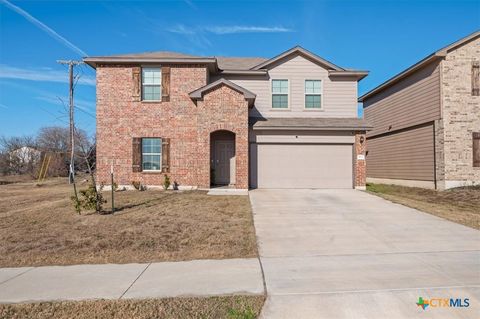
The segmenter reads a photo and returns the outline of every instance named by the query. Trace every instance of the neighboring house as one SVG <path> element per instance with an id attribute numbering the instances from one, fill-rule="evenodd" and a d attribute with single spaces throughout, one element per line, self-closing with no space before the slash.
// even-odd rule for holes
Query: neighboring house
<path id="1" fill-rule="evenodd" d="M 367 181 L 442 189 L 480 183 L 480 32 L 476 32 L 450 45 L 435 52 L 359 98 L 364 108 L 364 117 L 375 128 L 367 134 L 368 143 L 367 152 Z"/>
<path id="2" fill-rule="evenodd" d="M 368 72 L 341 68 L 300 47 L 295 47 L 271 59 L 256 58 L 208 57 L 194 56 L 171 52 L 157 52 L 84 58 L 85 62 L 97 70 L 97 181 L 108 184 L 112 164 L 118 185 L 130 185 L 133 180 L 147 185 L 162 185 L 165 173 L 182 187 L 209 188 L 213 185 L 227 185 L 238 189 L 257 188 L 365 188 L 365 163 L 364 159 L 365 133 L 371 127 L 362 119 L 357 118 L 357 82 L 366 76 Z"/>
<path id="3" fill-rule="evenodd" d="M 9 152 L 9 158 L 12 166 L 19 166 L 17 165 L 25 166 L 29 165 L 33 167 L 39 162 L 41 155 L 41 151 L 35 148 L 28 146 L 23 146 Z"/>

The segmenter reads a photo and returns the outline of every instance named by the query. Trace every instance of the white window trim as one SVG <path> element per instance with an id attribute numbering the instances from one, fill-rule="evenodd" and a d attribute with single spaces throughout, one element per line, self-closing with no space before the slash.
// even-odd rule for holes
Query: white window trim
<path id="1" fill-rule="evenodd" d="M 141 66 L 141 70 L 140 74 L 141 80 L 141 92 L 140 98 L 141 96 L 141 101 L 144 102 L 148 103 L 151 102 L 155 103 L 163 101 L 162 100 L 162 70 L 161 72 L 162 67 L 158 65 L 144 65 L 146 66 Z M 160 99 L 158 100 L 145 100 L 143 97 L 143 90 L 144 86 L 143 79 L 143 70 L 146 69 L 159 69 L 160 71 Z"/>
<path id="2" fill-rule="evenodd" d="M 305 79 L 304 82 L 304 110 L 309 111 L 322 111 L 324 110 L 323 97 L 323 89 L 324 83 L 322 79 Z M 308 95 L 320 95 L 320 108 L 307 108 L 306 105 L 306 96 Z M 320 93 L 313 93 L 315 94 L 310 93 L 306 93 L 306 82 L 308 81 L 320 81 L 321 85 L 320 88 Z"/>
<path id="3" fill-rule="evenodd" d="M 291 98 L 290 89 L 290 80 L 285 78 L 273 78 L 271 79 L 270 80 L 270 97 L 271 95 L 270 104 L 270 109 L 276 111 L 289 111 L 291 107 L 291 103 L 290 96 Z M 287 99 L 288 103 L 287 108 L 274 108 L 273 105 L 273 94 L 274 96 L 273 89 L 273 81 L 276 80 L 280 80 L 287 81 L 287 88 L 288 86 L 287 93 Z"/>
<path id="4" fill-rule="evenodd" d="M 142 137 L 142 147 L 141 160 L 142 172 L 162 172 L 162 161 L 163 153 L 162 138 L 156 137 Z M 144 153 L 143 150 L 143 139 L 159 139 L 160 141 L 160 153 Z M 160 155 L 160 160 L 159 167 L 161 167 L 157 170 L 153 169 L 143 169 L 143 161 L 144 155 Z"/>

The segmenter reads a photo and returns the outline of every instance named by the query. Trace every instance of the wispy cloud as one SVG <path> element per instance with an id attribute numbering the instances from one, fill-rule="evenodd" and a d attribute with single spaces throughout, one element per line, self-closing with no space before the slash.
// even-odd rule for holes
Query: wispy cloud
<path id="1" fill-rule="evenodd" d="M 293 32 L 293 30 L 291 29 L 280 26 L 267 27 L 265 26 L 216 26 L 212 27 L 207 27 L 204 29 L 211 33 L 223 35 L 224 34 L 247 33 L 276 33 Z"/>
<path id="2" fill-rule="evenodd" d="M 5 105 L 1 103 L 0 104 L 0 108 L 8 109 L 9 108 Z"/>
<path id="3" fill-rule="evenodd" d="M 186 26 L 182 24 L 179 24 L 173 27 L 169 27 L 167 30 L 168 32 L 191 36 L 204 33 L 211 33 L 219 35 L 231 34 L 248 33 L 278 33 L 293 32 L 295 30 L 281 26 L 242 26 L 238 25 L 226 26 Z"/>
<path id="4" fill-rule="evenodd" d="M 15 79 L 35 81 L 44 81 L 51 82 L 68 83 L 68 75 L 66 71 L 55 70 L 50 68 L 21 68 L 4 65 L 0 64 L 0 78 L 11 79 Z M 84 74 L 78 79 L 78 84 L 85 85 L 95 86 L 95 78 Z"/>
<path id="5" fill-rule="evenodd" d="M 68 96 L 58 96 L 53 94 L 47 93 L 41 95 L 36 97 L 36 99 L 51 103 L 52 104 L 58 104 L 67 103 L 68 105 L 68 100 L 69 100 Z M 87 111 L 95 110 L 95 102 L 93 101 L 83 99 L 75 98 L 74 102 L 76 107 L 80 108 Z"/>
<path id="6" fill-rule="evenodd" d="M 180 24 L 173 27 L 167 28 L 167 31 L 173 33 L 181 34 L 186 35 L 194 35 L 200 31 L 202 31 L 197 28 L 187 27 L 183 25 Z"/>
<path id="7" fill-rule="evenodd" d="M 183 0 L 184 4 L 185 3 L 190 7 L 194 9 L 197 9 L 196 5 L 192 2 L 194 1 L 188 0 Z"/>
<path id="8" fill-rule="evenodd" d="M 34 17 L 24 10 L 6 0 L 0 0 L 0 2 L 4 4 L 9 8 L 17 13 L 22 16 L 34 25 L 40 29 L 59 42 L 75 52 L 81 56 L 89 56 L 86 52 L 82 50 L 66 39 L 58 33 Z"/>

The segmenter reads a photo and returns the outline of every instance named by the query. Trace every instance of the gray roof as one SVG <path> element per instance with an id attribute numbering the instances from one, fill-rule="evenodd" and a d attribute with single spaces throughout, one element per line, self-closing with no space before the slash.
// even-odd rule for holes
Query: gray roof
<path id="1" fill-rule="evenodd" d="M 317 63 L 327 67 L 331 76 L 355 76 L 359 80 L 366 76 L 369 72 L 342 68 L 299 46 L 297 46 L 270 59 L 259 57 L 243 57 L 199 56 L 170 51 L 161 51 L 125 54 L 106 56 L 93 56 L 84 58 L 85 63 L 95 68 L 97 64 L 108 63 L 169 63 L 190 64 L 188 63 L 208 64 L 211 70 L 223 74 L 254 74 L 264 74 L 267 72 L 266 68 L 277 61 L 288 56 L 295 54 L 300 54 Z"/>
<path id="2" fill-rule="evenodd" d="M 267 129 L 271 130 L 278 129 L 315 130 L 370 130 L 374 127 L 365 120 L 361 118 L 267 118 L 269 119 L 261 118 L 252 118 L 250 121 L 254 130 L 260 130 Z"/>
<path id="3" fill-rule="evenodd" d="M 403 71 L 392 77 L 378 86 L 366 93 L 361 96 L 357 101 L 362 102 L 366 99 L 373 96 L 387 88 L 426 65 L 435 60 L 444 58 L 448 52 L 457 48 L 465 43 L 470 41 L 480 36 L 480 31 L 477 31 L 461 39 L 438 50 L 411 66 Z"/>
<path id="4" fill-rule="evenodd" d="M 217 59 L 218 67 L 223 70 L 250 70 L 255 66 L 267 60 L 266 58 L 256 57 L 216 57 Z"/>
<path id="5" fill-rule="evenodd" d="M 178 52 L 170 51 L 147 51 L 149 52 L 135 53 L 123 54 L 111 56 L 102 56 L 105 58 L 117 57 L 130 58 L 213 58 L 211 57 L 199 56 L 186 54 Z"/>

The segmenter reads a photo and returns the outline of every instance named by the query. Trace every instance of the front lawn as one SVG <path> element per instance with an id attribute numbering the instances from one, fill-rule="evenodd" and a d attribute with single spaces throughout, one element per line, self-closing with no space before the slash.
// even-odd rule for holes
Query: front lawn
<path id="1" fill-rule="evenodd" d="M 134 263 L 204 259 L 244 258 L 257 256 L 256 244 L 250 205 L 248 196 L 209 196 L 203 191 L 164 191 L 156 190 L 115 192 L 115 201 L 118 211 L 112 215 L 84 214 L 79 216 L 75 212 L 70 200 L 72 193 L 71 187 L 64 178 L 49 179 L 39 187 L 35 181 L 13 183 L 0 186 L 0 267 L 110 263 Z M 87 187 L 87 181 L 80 181 L 80 190 Z M 110 202 L 103 207 L 109 211 Z M 105 196 L 108 200 L 109 192 L 105 192 Z"/>
<path id="2" fill-rule="evenodd" d="M 106 319 L 119 319 L 182 318 L 215 319 L 219 318 L 234 319 L 253 319 L 258 317 L 265 300 L 265 296 L 226 296 L 224 297 L 194 298 L 174 298 L 139 300 L 102 300 L 69 302 L 49 302 L 25 304 L 0 304 L 0 318 L 11 319 L 17 318 L 46 319 L 54 318 L 59 319 L 68 319 L 72 318 L 81 319 L 101 318 Z"/>
<path id="3" fill-rule="evenodd" d="M 367 184 L 367 191 L 371 193 L 382 197 L 393 202 L 405 205 L 457 223 L 480 230 L 480 186 L 462 187 L 443 191 L 439 191 L 428 189 L 392 185 L 376 184 Z"/>

